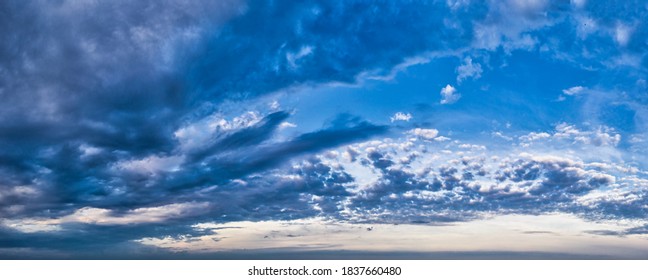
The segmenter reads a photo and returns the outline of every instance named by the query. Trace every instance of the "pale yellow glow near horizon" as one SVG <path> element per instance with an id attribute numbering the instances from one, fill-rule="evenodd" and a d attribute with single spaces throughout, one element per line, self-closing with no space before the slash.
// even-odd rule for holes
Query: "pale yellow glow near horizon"
<path id="1" fill-rule="evenodd" d="M 315 219 L 292 221 L 234 222 L 219 224 L 199 224 L 194 227 L 212 230 L 213 234 L 197 237 L 167 238 L 146 238 L 139 240 L 140 243 L 176 251 L 197 252 L 210 252 L 265 249 L 298 250 L 349 250 L 394 252 L 493 251 L 558 253 L 600 255 L 615 257 L 630 257 L 645 256 L 648 251 L 648 239 L 645 235 L 617 236 L 604 236 L 585 233 L 589 231 L 604 230 L 620 230 L 633 226 L 633 222 L 616 222 L 604 223 L 587 221 L 572 215 L 565 214 L 535 215 L 504 215 L 488 219 L 444 225 L 425 225 L 363 224 L 336 223 Z"/>

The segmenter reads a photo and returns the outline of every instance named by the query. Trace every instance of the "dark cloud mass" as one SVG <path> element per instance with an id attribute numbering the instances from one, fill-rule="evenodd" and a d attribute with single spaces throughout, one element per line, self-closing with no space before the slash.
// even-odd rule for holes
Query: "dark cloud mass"
<path id="1" fill-rule="evenodd" d="M 378 32 L 403 14 L 423 15 L 416 4 L 399 7 L 387 5 L 376 7 L 377 11 L 368 14 L 366 4 L 331 6 L 315 3 L 296 5 L 285 3 L 245 5 L 237 2 L 184 3 L 152 1 L 126 2 L 86 2 L 82 1 L 22 2 L 9 1 L 1 4 L 3 37 L 0 52 L 2 59 L 0 85 L 3 102 L 0 121 L 2 150 L 0 158 L 4 186 L 39 184 L 38 190 L 48 190 L 53 203 L 86 203 L 109 192 L 107 185 L 118 179 L 107 169 L 117 161 L 153 155 L 173 154 L 178 148 L 173 132 L 199 114 L 202 103 L 216 103 L 243 93 L 257 95 L 299 83 L 329 81 L 351 81 L 360 71 L 373 68 L 379 69 L 400 62 L 402 53 L 395 48 L 399 39 L 385 38 L 393 43 L 367 53 Z M 214 153 L 252 147 L 270 138 L 280 121 L 288 117 L 287 113 L 273 113 L 255 126 L 224 136 L 210 147 L 188 155 L 184 166 L 189 167 L 211 156 L 210 163 L 217 165 L 240 159 L 214 158 Z M 303 135 L 282 147 L 275 147 L 273 153 L 300 154 L 312 149 L 321 149 L 319 141 L 328 142 L 338 135 L 350 135 L 336 140 L 338 145 L 354 139 L 351 133 L 357 132 L 364 138 L 378 131 L 366 124 L 355 131 L 325 131 Z M 300 72 L 286 69 L 286 55 L 299 49 L 298 43 L 315 47 L 314 61 L 300 64 Z M 350 16 L 358 17 L 359 26 L 344 29 L 348 34 L 338 34 L 339 29 L 325 24 L 337 19 L 340 28 Z M 429 43 L 421 42 L 411 46 L 403 46 L 403 50 L 414 54 L 429 47 Z M 273 166 L 275 159 L 256 159 L 254 165 Z M 83 156 L 80 146 L 99 150 L 89 156 Z M 224 171 L 245 172 L 227 169 L 246 169 L 244 163 L 238 167 L 223 167 Z M 341 49 L 351 52 L 339 58 Z M 313 10 L 310 15 L 304 16 L 303 10 Z M 356 53 L 363 53 L 366 57 L 361 59 Z M 358 45 L 351 50 L 345 45 Z M 331 35 L 340 39 L 331 42 Z"/>
<path id="2" fill-rule="evenodd" d="M 108 2 L 74 1 L 6 1 L 0 4 L 0 98 L 4 101 L 0 113 L 0 188 L 1 193 L 0 212 L 4 218 L 54 218 L 70 214 L 83 207 L 99 207 L 120 211 L 183 201 L 208 200 L 198 192 L 203 188 L 226 184 L 232 180 L 275 167 L 296 157 L 384 133 L 386 128 L 360 121 L 304 134 L 281 143 L 268 142 L 280 124 L 291 115 L 285 112 L 269 113 L 256 124 L 219 135 L 210 145 L 189 151 L 182 150 L 174 131 L 212 113 L 223 100 L 243 100 L 294 85 L 335 81 L 350 82 L 361 72 L 386 70 L 403 61 L 403 54 L 414 55 L 435 47 L 434 36 L 412 36 L 436 29 L 442 21 L 424 20 L 433 6 L 421 3 L 371 5 L 361 1 L 353 3 L 309 2 L 297 4 L 287 2 L 189 1 L 114 1 Z M 123 168 L 125 163 L 141 160 L 163 160 L 177 159 L 175 170 L 139 170 Z M 381 32 L 398 29 L 400 36 L 383 36 Z M 421 25 L 410 25 L 404 20 L 420 19 Z"/>

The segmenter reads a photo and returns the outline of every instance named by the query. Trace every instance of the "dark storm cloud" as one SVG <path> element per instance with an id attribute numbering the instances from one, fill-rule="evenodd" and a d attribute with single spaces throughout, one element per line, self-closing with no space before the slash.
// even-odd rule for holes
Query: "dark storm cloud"
<path id="1" fill-rule="evenodd" d="M 173 149 L 172 131 L 178 120 L 188 109 L 184 101 L 181 83 L 167 63 L 161 61 L 165 46 L 174 47 L 168 38 L 183 37 L 184 31 L 208 23 L 218 24 L 236 13 L 235 2 L 221 2 L 214 4 L 195 2 L 171 5 L 156 1 L 139 1 L 135 3 L 124 1 L 102 2 L 67 1 L 8 1 L 0 4 L 0 30 L 0 97 L 4 101 L 0 110 L 0 174 L 11 174 L 0 184 L 0 188 L 11 189 L 17 186 L 31 186 L 39 192 L 42 202 L 32 198 L 29 204 L 4 200 L 1 206 L 3 216 L 20 214 L 41 209 L 58 208 L 103 196 L 106 181 L 106 167 L 120 158 Z M 104 149 L 101 154 L 83 158 L 78 148 L 83 145 Z"/>
<path id="2" fill-rule="evenodd" d="M 387 71 L 405 58 L 438 47 L 435 31 L 442 25 L 442 20 L 428 16 L 436 7 L 423 3 L 394 4 L 386 2 L 374 6 L 362 1 L 345 3 L 239 2 L 114 1 L 108 2 L 61 1 L 23 2 L 0 2 L 0 97 L 3 101 L 0 117 L 0 214 L 6 218 L 54 218 L 70 214 L 83 207 L 101 207 L 119 212 L 145 207 L 188 201 L 221 199 L 200 194 L 201 190 L 278 167 L 292 159 L 383 133 L 387 129 L 361 120 L 345 120 L 321 130 L 305 133 L 282 142 L 270 141 L 278 127 L 290 115 L 285 112 L 270 113 L 255 125 L 216 136 L 216 140 L 199 149 L 184 152 L 173 132 L 215 111 L 223 100 L 233 99 L 242 102 L 279 89 L 300 84 L 355 81 L 357 75 L 365 71 Z M 175 156 L 182 159 L 177 169 L 143 173 L 118 169 L 124 162 Z M 239 219 L 248 219 L 253 212 L 239 212 Z M 333 210 L 323 201 L 322 209 Z M 419 24 L 409 24 L 411 19 L 418 19 Z"/>
<path id="3" fill-rule="evenodd" d="M 5 29 L 0 48 L 0 67 L 3 73 L 0 84 L 3 103 L 1 128 L 3 133 L 2 143 L 17 150 L 24 148 L 34 150 L 46 145 L 71 141 L 91 143 L 98 146 L 138 153 L 161 148 L 170 148 L 172 144 L 168 136 L 169 128 L 161 124 L 172 122 L 186 110 L 181 83 L 174 75 L 171 62 L 162 62 L 166 46 L 173 47 L 171 38 L 182 36 L 184 30 L 198 27 L 206 22 L 218 23 L 231 16 L 235 3 L 224 2 L 208 5 L 202 3 L 169 5 L 156 1 L 140 1 L 136 3 L 125 1 L 104 2 L 62 1 L 36 2 L 4 2 L 0 8 L 6 15 L 0 28 Z"/>
<path id="4" fill-rule="evenodd" d="M 366 123 L 339 129 L 330 129 L 305 134 L 285 143 L 260 145 L 271 137 L 278 124 L 288 117 L 287 113 L 272 113 L 255 126 L 224 136 L 210 146 L 186 155 L 184 168 L 205 162 L 213 167 L 210 173 L 185 171 L 148 178 L 133 174 L 117 174 L 110 168 L 123 160 L 177 154 L 178 144 L 173 131 L 205 114 L 205 103 L 217 104 L 226 99 L 245 99 L 297 84 L 337 81 L 352 82 L 359 73 L 369 70 L 387 70 L 405 58 L 436 47 L 435 36 L 418 36 L 425 31 L 438 29 L 442 20 L 429 18 L 426 14 L 438 8 L 422 3 L 368 5 L 364 2 L 331 4 L 311 2 L 299 4 L 284 2 L 242 4 L 234 1 L 217 3 L 141 1 L 134 3 L 126 1 L 104 2 L 55 1 L 51 2 L 5 2 L 1 3 L 0 89 L 3 105 L 0 114 L 0 173 L 4 174 L 2 185 L 8 191 L 20 185 L 31 186 L 39 191 L 29 206 L 23 205 L 25 200 L 4 201 L 1 208 L 5 215 L 28 215 L 40 209 L 65 211 L 65 205 L 119 205 L 115 189 L 128 189 L 124 197 L 141 198 L 138 194 L 147 181 L 155 180 L 164 189 L 194 187 L 221 182 L 274 166 L 292 157 L 369 137 L 385 130 Z M 247 157 L 231 151 L 242 149 L 264 150 L 258 157 Z M 408 21 L 419 17 L 420 25 L 410 25 Z M 153 193 L 147 203 L 153 203 L 159 196 Z M 94 150 L 88 155 L 83 149 Z"/>

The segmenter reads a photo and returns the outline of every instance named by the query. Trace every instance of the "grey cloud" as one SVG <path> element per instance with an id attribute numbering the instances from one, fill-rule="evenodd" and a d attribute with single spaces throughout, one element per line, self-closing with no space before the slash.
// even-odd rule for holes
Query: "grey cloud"
<path id="1" fill-rule="evenodd" d="M 227 99 L 247 99 L 298 83 L 353 81 L 356 75 L 368 69 L 389 69 L 408 55 L 414 55 L 433 46 L 430 38 L 400 46 L 398 38 L 387 37 L 385 44 L 376 44 L 376 33 L 396 22 L 411 33 L 417 33 L 418 28 L 400 20 L 405 15 L 424 17 L 421 7 L 433 9 L 427 5 L 409 4 L 401 7 L 382 5 L 375 7 L 387 16 L 366 12 L 366 5 L 360 2 L 349 5 L 275 3 L 257 3 L 247 6 L 235 1 L 219 2 L 98 2 L 56 1 L 52 2 L 7 2 L 0 4 L 2 36 L 0 46 L 0 95 L 6 104 L 0 112 L 0 143 L 3 147 L 0 156 L 1 192 L 6 193 L 22 185 L 38 188 L 40 195 L 3 200 L 0 211 L 11 216 L 64 214 L 83 206 L 129 208 L 177 201 L 167 193 L 225 183 L 230 180 L 275 167 L 294 157 L 362 139 L 384 132 L 385 128 L 358 121 L 342 120 L 343 126 L 304 134 L 284 143 L 267 143 L 279 123 L 289 117 L 285 111 L 270 114 L 255 126 L 221 135 L 211 145 L 187 154 L 180 172 L 162 172 L 150 175 L 115 171 L 113 167 L 119 162 L 152 156 L 178 156 L 179 147 L 173 133 L 181 126 L 213 111 L 209 108 Z M 299 60 L 300 72 L 285 67 L 286 55 L 308 45 L 313 45 L 314 54 Z M 345 34 L 336 34 L 348 19 L 365 18 L 357 29 L 342 28 Z M 278 34 L 273 31 L 300 25 L 305 29 Z M 242 148 L 254 150 L 255 156 L 242 156 Z M 260 30 L 256 22 L 273 22 Z M 351 54 L 338 52 L 344 46 L 350 47 Z M 273 71 L 276 58 L 280 72 Z M 161 192 L 155 192 L 153 186 L 158 186 Z M 440 22 L 427 22 L 433 27 Z M 84 149 L 94 151 L 86 155 Z"/>

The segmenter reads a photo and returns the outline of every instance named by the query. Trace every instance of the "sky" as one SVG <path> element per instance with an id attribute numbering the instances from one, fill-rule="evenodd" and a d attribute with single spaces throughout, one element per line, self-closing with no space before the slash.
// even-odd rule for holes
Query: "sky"
<path id="1" fill-rule="evenodd" d="M 648 20 L 648 1 L 527 0 L 345 1 L 152 1 L 35 0 L 0 1 L 0 259 L 282 258 L 522 258 L 648 258 Z"/>

